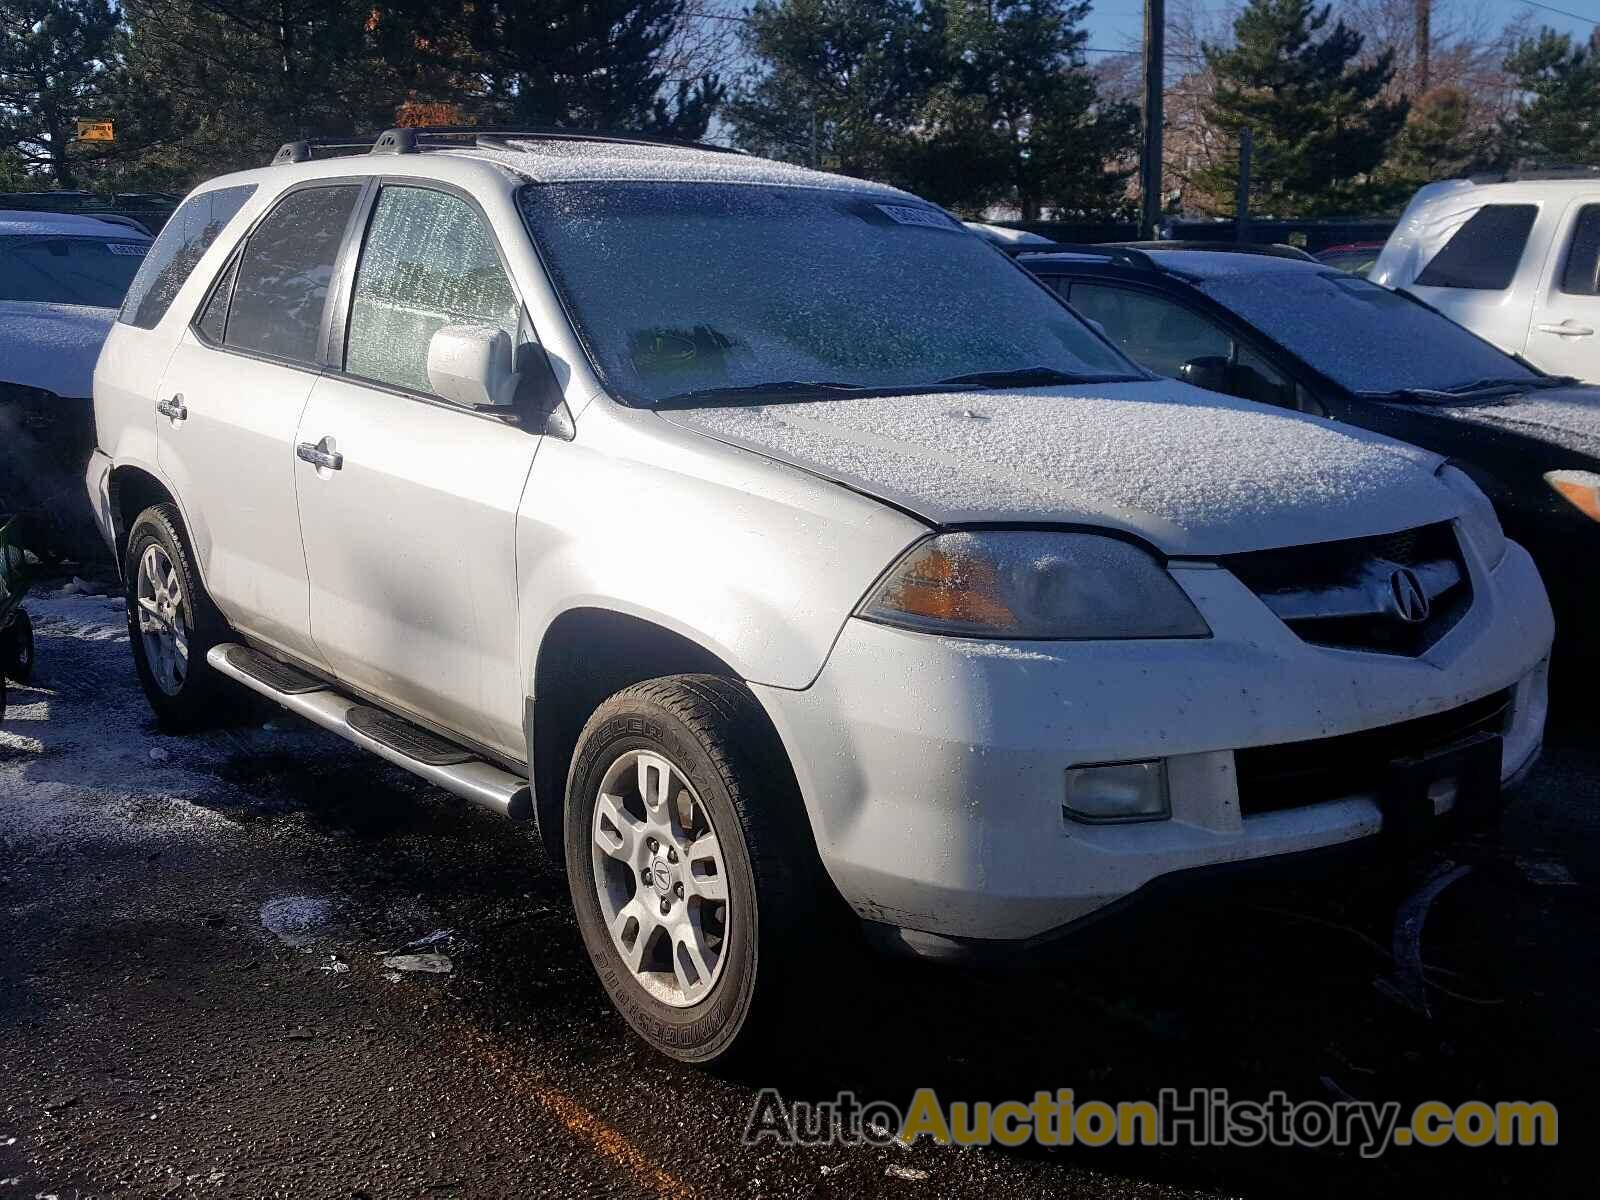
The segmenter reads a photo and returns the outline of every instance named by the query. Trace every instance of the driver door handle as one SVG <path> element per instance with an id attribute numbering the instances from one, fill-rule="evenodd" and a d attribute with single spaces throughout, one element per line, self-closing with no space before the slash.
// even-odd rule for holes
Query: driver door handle
<path id="1" fill-rule="evenodd" d="M 1563 323 L 1543 323 L 1536 326 L 1539 332 L 1571 337 L 1585 337 L 1594 335 L 1594 328 L 1565 322 Z"/>
<path id="2" fill-rule="evenodd" d="M 325 449 L 322 445 L 305 442 L 297 444 L 296 452 L 298 458 L 322 469 L 337 471 L 342 469 L 343 457 L 341 452 Z"/>
<path id="3" fill-rule="evenodd" d="M 188 413 L 181 394 L 175 394 L 169 399 L 159 400 L 155 406 L 157 412 L 175 422 L 180 422 L 186 420 Z"/>

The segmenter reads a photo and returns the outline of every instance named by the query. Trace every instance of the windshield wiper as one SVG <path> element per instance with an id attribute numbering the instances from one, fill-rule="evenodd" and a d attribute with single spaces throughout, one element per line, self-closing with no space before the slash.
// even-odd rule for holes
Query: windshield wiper
<path id="1" fill-rule="evenodd" d="M 659 408 L 690 406 L 708 402 L 752 400 L 760 403 L 778 397 L 800 400 L 814 398 L 820 395 L 861 392 L 867 390 L 863 385 L 831 381 L 809 380 L 764 381 L 756 384 L 708 387 L 675 394 L 658 401 L 652 407 Z"/>
<path id="2" fill-rule="evenodd" d="M 1564 376 L 1532 376 L 1524 379 L 1486 378 L 1453 389 L 1408 388 L 1372 395 L 1374 399 L 1405 400 L 1446 405 L 1464 400 L 1482 399 L 1556 387 L 1572 386 L 1578 382 L 1575 378 Z"/>
<path id="3" fill-rule="evenodd" d="M 937 386 L 967 386 L 985 388 L 1043 386 L 1058 384 L 1071 384 L 1096 381 L 1084 376 L 1071 374 L 1045 365 L 1012 370 L 975 372 L 949 377 L 937 381 Z"/>

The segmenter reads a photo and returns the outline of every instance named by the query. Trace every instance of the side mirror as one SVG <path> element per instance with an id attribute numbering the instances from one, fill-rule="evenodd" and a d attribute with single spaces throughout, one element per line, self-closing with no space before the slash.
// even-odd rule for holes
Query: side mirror
<path id="1" fill-rule="evenodd" d="M 514 364 L 512 338 L 503 330 L 490 326 L 456 324 L 441 327 L 430 340 L 427 358 L 427 372 L 430 388 L 443 399 L 467 407 L 506 408 L 514 404 L 519 380 Z"/>
<path id="2" fill-rule="evenodd" d="M 1227 358 L 1220 356 L 1204 356 L 1188 360 L 1179 368 L 1179 377 L 1182 381 L 1203 389 L 1227 394 L 1230 390 L 1230 364 Z"/>

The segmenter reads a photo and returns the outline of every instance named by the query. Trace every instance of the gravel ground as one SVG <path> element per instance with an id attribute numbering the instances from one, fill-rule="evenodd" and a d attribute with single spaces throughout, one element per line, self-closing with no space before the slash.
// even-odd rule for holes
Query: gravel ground
<path id="1" fill-rule="evenodd" d="M 1600 1060 L 1596 884 L 1600 882 L 1600 752 L 1590 726 L 1558 725 L 1543 763 L 1495 835 L 1439 849 L 1430 859 L 1341 880 L 1176 904 L 1118 925 L 1054 968 L 1022 973 L 970 973 L 880 961 L 844 944 L 823 968 L 835 991 L 797 1006 L 790 1040 L 744 1078 L 720 1079 L 673 1065 L 642 1048 L 608 1007 L 584 957 L 559 877 L 543 864 L 528 832 L 481 813 L 275 710 L 245 705 L 228 729 L 187 740 L 160 736 L 136 687 L 118 600 L 47 594 L 30 605 L 38 626 L 38 680 L 15 688 L 0 731 L 0 1198 L 121 1196 L 295 1197 L 1248 1195 L 1592 1190 L 1593 1065 Z M 1394 1150 L 1373 1163 L 1343 1150 L 813 1148 L 746 1147 L 739 1138 L 759 1088 L 820 1100 L 844 1089 L 902 1104 L 923 1084 L 948 1099 L 1005 1099 L 1072 1086 L 1080 1100 L 1150 1098 L 1160 1087 L 1224 1087 L 1256 1099 L 1279 1087 L 1298 1099 L 1554 1099 L 1563 1111 L 1559 1149 Z M 1445 860 L 1472 868 L 1431 905 L 1424 934 L 1428 1016 L 1389 997 L 1396 910 Z M 394 955 L 420 956 L 434 971 L 396 970 Z"/>

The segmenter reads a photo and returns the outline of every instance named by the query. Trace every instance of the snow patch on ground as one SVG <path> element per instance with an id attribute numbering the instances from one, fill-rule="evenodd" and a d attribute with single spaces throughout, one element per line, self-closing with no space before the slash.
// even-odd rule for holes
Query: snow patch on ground
<path id="1" fill-rule="evenodd" d="M 259 918 L 262 926 L 286 945 L 299 948 L 315 940 L 319 932 L 328 922 L 332 913 L 332 903 L 325 898 L 301 896 L 284 896 L 267 901 L 260 909 Z"/>

